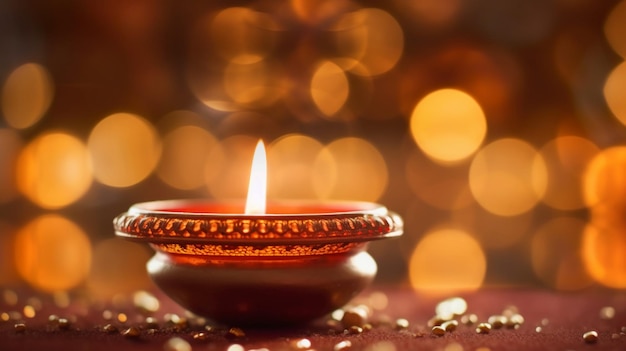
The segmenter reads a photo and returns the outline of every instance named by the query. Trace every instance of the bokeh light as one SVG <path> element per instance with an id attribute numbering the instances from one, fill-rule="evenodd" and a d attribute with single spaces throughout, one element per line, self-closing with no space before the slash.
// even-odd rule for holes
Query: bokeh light
<path id="1" fill-rule="evenodd" d="M 373 8 L 365 8 L 346 14 L 337 22 L 333 29 L 336 34 L 336 47 L 340 57 L 352 58 L 356 64 L 350 71 L 356 74 L 364 76 L 373 76 L 382 74 L 392 69 L 400 59 L 404 50 L 404 34 L 401 26 L 393 16 L 384 10 Z"/>
<path id="2" fill-rule="evenodd" d="M 224 70 L 224 87 L 225 91 L 232 101 L 242 106 L 255 107 L 269 106 L 279 98 L 281 93 L 280 84 L 274 77 L 275 72 L 263 62 L 258 62 L 246 64 L 242 64 L 234 62 L 230 62 Z"/>
<path id="3" fill-rule="evenodd" d="M 469 190 L 467 173 L 468 169 L 467 165 L 454 166 L 447 166 L 434 163 L 422 153 L 415 149 L 407 159 L 406 163 L 405 174 L 407 182 L 413 192 L 423 201 L 433 207 L 445 210 L 457 210 L 468 206 L 473 203 L 473 199 Z"/>
<path id="4" fill-rule="evenodd" d="M 624 235 L 625 225 L 615 225 L 615 222 L 609 221 L 609 223 L 595 220 L 585 228 L 582 243 L 582 249 L 585 266 L 590 276 L 599 283 L 608 287 L 619 289 L 625 289 L 626 287 L 626 252 L 626 235 Z"/>
<path id="5" fill-rule="evenodd" d="M 205 184 L 204 169 L 206 160 L 209 152 L 217 143 L 217 139 L 208 131 L 198 126 L 192 125 L 185 125 L 176 128 L 168 133 L 163 139 L 163 151 L 157 171 L 158 176 L 167 184 L 178 189 L 189 190 L 201 187 Z"/>
<path id="6" fill-rule="evenodd" d="M 544 224 L 534 233 L 531 243 L 531 263 L 535 275 L 541 279 L 543 283 L 558 290 L 579 290 L 589 286 L 592 282 L 586 271 L 582 256 L 581 243 L 582 235 L 586 223 L 580 219 L 572 217 L 557 217 Z"/>
<path id="7" fill-rule="evenodd" d="M 115 113 L 101 120 L 91 131 L 88 141 L 88 147 L 92 157 L 95 179 L 101 183 L 113 187 L 128 187 L 138 183 L 143 180 L 152 173 L 156 166 L 161 153 L 161 142 L 155 128 L 150 122 L 139 116 L 128 113 Z"/>
<path id="8" fill-rule="evenodd" d="M 430 293 L 445 294 L 457 291 L 470 291 L 478 289 L 482 285 L 486 272 L 487 263 L 485 254 L 479 243 L 469 234 L 460 230 L 448 228 L 434 230 L 428 233 L 421 239 L 410 258 L 409 267 L 409 276 L 411 284 L 414 290 Z"/>
<path id="9" fill-rule="evenodd" d="M 249 64 L 258 62 L 265 58 L 273 48 L 276 40 L 276 31 L 279 29 L 277 23 L 267 14 L 262 13 L 246 7 L 231 7 L 220 11 L 211 22 L 211 27 L 210 31 L 213 44 L 223 58 L 227 61 L 239 64 Z"/>
<path id="10" fill-rule="evenodd" d="M 15 172 L 18 155 L 23 144 L 22 139 L 16 131 L 4 128 L 0 128 L 0 204 L 8 202 L 17 196 L 16 176 Z"/>
<path id="11" fill-rule="evenodd" d="M 247 188 L 249 181 L 252 159 L 256 144 L 258 139 L 247 136 L 232 136 L 222 140 L 212 148 L 207 156 L 207 160 L 204 168 L 205 180 L 211 195 L 218 199 L 245 199 L 247 194 Z"/>
<path id="12" fill-rule="evenodd" d="M 485 147 L 477 153 L 471 164 L 469 177 L 470 189 L 477 202 L 487 210 L 497 215 L 506 216 L 518 215 L 531 209 L 540 201 L 546 191 L 547 183 L 547 170 L 543 159 L 531 145 L 519 139 L 506 138 L 495 141 Z"/>
<path id="13" fill-rule="evenodd" d="M 74 288 L 83 282 L 90 269 L 92 253 L 89 239 L 82 229 L 73 222 L 62 216 L 49 214 L 37 217 L 19 230 L 16 236 L 14 249 L 15 255 L 15 265 L 20 276 L 33 287 L 48 292 L 64 291 Z"/>
<path id="14" fill-rule="evenodd" d="M 368 141 L 358 138 L 348 137 L 335 140 L 326 146 L 320 153 L 314 163 L 314 171 L 313 178 L 315 190 L 319 198 L 350 200 L 377 201 L 386 189 L 388 180 L 388 172 L 386 162 L 378 149 Z"/>
<path id="15" fill-rule="evenodd" d="M 615 6 L 606 19 L 604 26 L 604 32 L 607 40 L 615 52 L 619 54 L 621 57 L 626 59 L 626 43 L 624 40 L 624 33 L 626 33 L 626 1 L 621 1 Z"/>
<path id="16" fill-rule="evenodd" d="M 311 95 L 314 102 L 318 109 L 326 116 L 333 116 L 343 107 L 347 100 L 349 93 L 349 83 L 344 71 L 336 64 L 330 61 L 327 61 L 320 64 L 314 72 L 311 82 Z"/>
<path id="17" fill-rule="evenodd" d="M 532 211 L 525 212 L 514 216 L 501 216 L 490 212 L 479 206 L 472 206 L 458 210 L 451 214 L 451 222 L 460 227 L 470 231 L 481 244 L 483 248 L 488 249 L 492 251 L 510 248 L 516 245 L 521 245 L 525 240 L 525 236 L 533 225 L 534 217 Z"/>
<path id="18" fill-rule="evenodd" d="M 152 285 L 146 271 L 145 266 L 151 255 L 150 250 L 143 245 L 137 243 L 133 243 L 120 238 L 112 238 L 98 242 L 93 251 L 93 262 L 86 283 L 92 296 L 102 299 L 109 299 L 118 294 L 129 293 L 143 289 L 149 289 Z"/>
<path id="19" fill-rule="evenodd" d="M 268 197 L 279 199 L 312 199 L 316 197 L 316 193 L 313 186 L 313 175 L 315 171 L 314 164 L 315 159 L 324 147 L 320 142 L 310 137 L 298 134 L 288 134 L 276 140 L 269 145 L 267 150 L 268 170 Z"/>
<path id="20" fill-rule="evenodd" d="M 621 208 L 626 208 L 626 178 L 625 174 L 626 170 L 626 147 L 622 146 L 617 146 L 606 149 L 602 151 L 593 158 L 589 164 L 584 175 L 584 199 L 587 206 L 592 207 L 600 206 L 606 208 L 613 208 L 617 210 Z"/>
<path id="21" fill-rule="evenodd" d="M 610 73 L 606 80 L 604 87 L 604 96 L 608 106 L 613 114 L 622 124 L 626 125 L 626 100 L 623 93 L 626 85 L 626 62 L 622 62 Z"/>
<path id="22" fill-rule="evenodd" d="M 467 93 L 454 89 L 442 89 L 433 92 L 424 97 L 415 107 L 411 116 L 410 125 L 412 136 L 419 147 L 429 156 L 436 160 L 446 162 L 453 162 L 465 159 L 475 152 L 482 143 L 487 131 L 487 126 L 485 116 L 479 104 Z"/>
<path id="23" fill-rule="evenodd" d="M 413 25 L 435 30 L 451 25 L 458 17 L 463 7 L 463 1 L 459 0 L 422 0 L 414 1 L 394 0 L 393 2 L 400 12 L 405 14 L 411 21 Z"/>
<path id="24" fill-rule="evenodd" d="M 2 93 L 2 111 L 9 126 L 20 129 L 28 128 L 35 124 L 44 116 L 53 100 L 54 90 L 52 79 L 47 69 L 41 65 L 36 63 L 26 63 L 13 70 L 5 82 Z"/>
<path id="25" fill-rule="evenodd" d="M 582 194 L 583 175 L 588 164 L 595 155 L 599 152 L 599 148 L 594 144 L 588 140 L 581 137 L 573 136 L 562 136 L 552 140 L 545 145 L 541 150 L 541 155 L 545 161 L 548 173 L 548 186 L 543 201 L 551 207 L 562 210 L 573 210 L 581 208 L 585 206 Z"/>
<path id="26" fill-rule="evenodd" d="M 78 200 L 90 188 L 92 181 L 92 170 L 89 155 L 83 142 L 71 135 L 61 132 L 51 132 L 37 137 L 28 144 L 19 155 L 17 166 L 17 184 L 20 191 L 36 204 L 42 207 L 51 209 L 64 207 Z"/>

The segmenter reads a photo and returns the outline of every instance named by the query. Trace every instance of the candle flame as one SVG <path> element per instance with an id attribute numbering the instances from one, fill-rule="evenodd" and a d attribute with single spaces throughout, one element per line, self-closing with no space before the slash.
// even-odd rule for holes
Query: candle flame
<path id="1" fill-rule="evenodd" d="M 265 214 L 266 208 L 267 169 L 267 164 L 265 148 L 263 141 L 259 140 L 256 147 L 253 158 L 245 210 L 245 214 Z"/>

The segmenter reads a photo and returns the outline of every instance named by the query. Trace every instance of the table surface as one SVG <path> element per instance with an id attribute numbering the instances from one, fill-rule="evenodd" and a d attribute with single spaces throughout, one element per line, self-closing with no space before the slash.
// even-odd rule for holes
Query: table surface
<path id="1" fill-rule="evenodd" d="M 302 338 L 310 340 L 312 350 L 333 350 L 338 343 L 347 340 L 351 345 L 350 350 L 384 351 L 405 350 L 481 351 L 494 350 L 626 350 L 626 302 L 626 292 L 610 290 L 594 290 L 572 293 L 519 288 L 484 289 L 476 292 L 459 295 L 468 302 L 467 312 L 476 314 L 480 322 L 487 320 L 489 316 L 501 314 L 508 306 L 515 306 L 526 321 L 517 329 L 504 328 L 494 329 L 486 334 L 477 334 L 475 325 L 460 324 L 455 331 L 436 337 L 427 323 L 435 314 L 435 305 L 446 297 L 434 297 L 416 293 L 406 288 L 378 287 L 362 294 L 354 301 L 367 303 L 374 292 L 388 302 L 385 308 L 374 311 L 370 319 L 373 329 L 359 333 L 350 333 L 338 323 L 331 325 L 324 319 L 307 326 L 290 329 L 259 329 L 241 328 L 246 335 L 236 336 L 228 332 L 229 326 L 216 326 L 210 331 L 204 330 L 205 322 L 188 316 L 187 324 L 168 322 L 172 314 L 184 316 L 184 311 L 158 292 L 154 293 L 160 302 L 160 309 L 153 313 L 141 311 L 128 299 L 119 299 L 110 303 L 89 303 L 79 296 L 71 298 L 68 306 L 61 306 L 50 296 L 0 288 L 5 298 L 0 297 L 0 350 L 167 350 L 166 343 L 175 336 L 187 341 L 193 350 L 227 350 L 232 344 L 241 344 L 245 350 L 300 350 L 294 342 Z M 583 340 L 583 333 L 594 330 L 598 333 L 597 343 L 588 343 Z M 70 320 L 66 327 L 48 320 L 51 314 Z M 145 322 L 146 315 L 153 315 L 159 326 L 150 331 Z M 603 317 L 599 311 L 606 306 L 614 307 L 615 315 L 611 318 Z M 122 331 L 135 326 L 140 334 L 135 337 L 123 336 Z M 405 329 L 395 327 L 398 318 L 404 318 L 411 324 Z M 114 325 L 118 331 L 107 333 L 102 328 L 108 324 Z M 129 319 L 123 323 L 118 320 L 119 313 L 123 313 Z M 35 315 L 23 309 L 28 305 L 34 306 Z M 16 330 L 16 324 L 25 324 L 25 331 Z M 204 333 L 201 339 L 196 335 Z"/>

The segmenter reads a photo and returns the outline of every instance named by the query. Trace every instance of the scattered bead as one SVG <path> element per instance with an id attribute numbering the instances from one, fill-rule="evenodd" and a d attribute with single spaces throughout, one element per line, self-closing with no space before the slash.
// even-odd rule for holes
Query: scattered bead
<path id="1" fill-rule="evenodd" d="M 352 346 L 351 342 L 348 340 L 344 340 L 334 345 L 333 350 L 334 351 L 342 351 L 350 349 Z"/>
<path id="2" fill-rule="evenodd" d="M 191 351 L 192 349 L 190 344 L 186 340 L 179 337 L 173 337 L 166 341 L 166 342 L 163 347 L 164 351 Z"/>
<path id="3" fill-rule="evenodd" d="M 244 337 L 246 336 L 245 332 L 241 329 L 236 327 L 233 327 L 228 330 L 227 336 L 231 337 L 240 338 Z"/>
<path id="4" fill-rule="evenodd" d="M 481 334 L 486 334 L 490 332 L 492 328 L 492 326 L 488 323 L 479 323 L 476 329 L 476 333 Z"/>
<path id="5" fill-rule="evenodd" d="M 367 322 L 369 315 L 369 309 L 363 305 L 360 305 L 349 309 L 345 311 L 341 319 L 342 325 L 343 323 L 344 328 L 348 328 L 354 326 L 360 327 Z"/>
<path id="6" fill-rule="evenodd" d="M 458 323 L 459 322 L 455 320 L 451 320 L 443 323 L 441 326 L 444 330 L 448 332 L 452 332 L 457 329 Z"/>
<path id="7" fill-rule="evenodd" d="M 535 328 L 535 332 L 537 333 L 541 333 L 542 331 L 542 327 L 540 326 L 536 326 Z"/>
<path id="8" fill-rule="evenodd" d="M 488 322 L 494 330 L 495 329 L 499 329 L 503 327 L 507 322 L 508 324 L 508 320 L 505 316 L 501 315 L 493 315 L 488 318 Z"/>
<path id="9" fill-rule="evenodd" d="M 598 339 L 598 333 L 595 331 L 588 331 L 583 334 L 583 340 L 587 343 L 596 343 Z"/>
<path id="10" fill-rule="evenodd" d="M 400 318 L 396 320 L 395 327 L 396 330 L 404 330 L 408 328 L 410 324 L 407 319 L 401 318 Z"/>
<path id="11" fill-rule="evenodd" d="M 116 332 L 118 331 L 117 327 L 111 324 L 106 324 L 102 329 L 103 332 L 111 334 Z"/>
<path id="12" fill-rule="evenodd" d="M 192 336 L 194 340 L 198 340 L 203 341 L 208 339 L 208 334 L 205 332 L 198 332 L 194 333 L 193 336 Z"/>
<path id="13" fill-rule="evenodd" d="M 368 323 L 365 323 L 362 327 L 362 328 L 364 332 L 372 330 L 373 328 L 372 324 Z"/>
<path id="14" fill-rule="evenodd" d="M 606 320 L 613 319 L 615 316 L 615 310 L 613 307 L 609 306 L 604 306 L 606 307 L 601 308 L 600 313 L 600 318 Z"/>
<path id="15" fill-rule="evenodd" d="M 59 329 L 65 330 L 69 329 L 70 323 L 68 319 L 64 318 L 59 318 L 58 321 L 58 325 Z"/>
<path id="16" fill-rule="evenodd" d="M 129 327 L 122 332 L 122 335 L 128 338 L 136 338 L 140 336 L 140 334 L 141 334 L 139 329 L 135 327 Z"/>
<path id="17" fill-rule="evenodd" d="M 17 323 L 14 325 L 14 329 L 16 333 L 21 333 L 25 332 L 26 328 L 26 325 L 23 323 Z"/>
<path id="18" fill-rule="evenodd" d="M 525 321 L 524 317 L 520 314 L 516 313 L 509 316 L 506 323 L 507 328 L 519 328 Z"/>
<path id="19" fill-rule="evenodd" d="M 59 316 L 58 318 L 58 316 L 54 314 L 50 314 L 48 317 L 49 324 L 50 323 L 58 323 Z"/>
<path id="20" fill-rule="evenodd" d="M 290 343 L 293 348 L 298 349 L 309 349 L 311 346 L 311 342 L 309 339 L 303 338 L 301 339 L 294 340 Z"/>
<path id="21" fill-rule="evenodd" d="M 431 330 L 432 334 L 438 336 L 443 336 L 446 332 L 446 330 L 441 326 L 433 326 Z"/>

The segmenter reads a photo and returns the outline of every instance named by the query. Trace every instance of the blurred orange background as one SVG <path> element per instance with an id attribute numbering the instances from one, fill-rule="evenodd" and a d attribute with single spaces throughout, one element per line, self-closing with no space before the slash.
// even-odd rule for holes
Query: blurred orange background
<path id="1" fill-rule="evenodd" d="M 120 292 L 152 288 L 143 266 L 151 255 L 149 248 L 115 238 L 110 220 L 136 202 L 177 198 L 245 198 L 254 143 L 262 137 L 268 146 L 269 198 L 345 199 L 380 202 L 401 215 L 406 223 L 403 238 L 372 244 L 370 251 L 379 263 L 378 283 L 408 286 L 433 293 L 470 290 L 493 286 L 528 286 L 570 291 L 594 286 L 626 289 L 626 1 L 558 0 L 472 0 L 358 1 L 354 0 L 226 1 L 65 1 L 5 1 L 0 4 L 0 92 L 0 286 L 26 285 L 45 292 L 60 293 L 77 289 L 104 299 Z"/>

